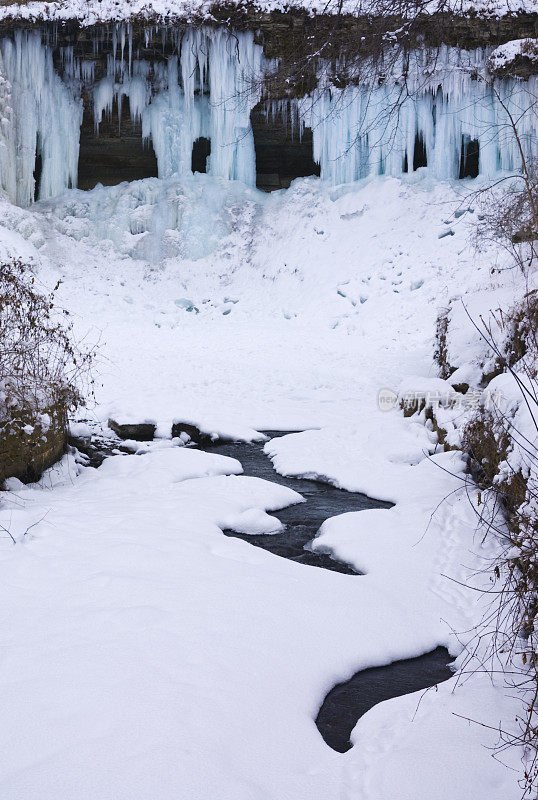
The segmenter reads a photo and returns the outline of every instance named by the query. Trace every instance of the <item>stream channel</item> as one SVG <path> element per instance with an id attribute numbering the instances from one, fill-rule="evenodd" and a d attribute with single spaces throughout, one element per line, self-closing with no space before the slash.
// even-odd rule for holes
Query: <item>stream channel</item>
<path id="1" fill-rule="evenodd" d="M 281 533 L 269 535 L 252 535 L 226 530 L 225 535 L 240 538 L 252 545 L 263 548 L 274 554 L 300 563 L 348 574 L 361 575 L 350 565 L 334 559 L 330 554 L 310 550 L 308 546 L 317 534 L 323 522 L 330 517 L 347 512 L 375 508 L 390 508 L 392 504 L 370 498 L 364 494 L 345 491 L 320 481 L 282 476 L 276 473 L 269 458 L 263 453 L 264 442 L 219 442 L 201 448 L 210 452 L 232 457 L 241 462 L 245 475 L 257 477 L 284 485 L 300 493 L 307 503 L 294 505 L 273 513 L 286 527 Z M 348 680 L 333 687 L 324 699 L 315 721 L 321 736 L 330 747 L 339 752 L 345 752 L 353 746 L 349 737 L 359 718 L 378 703 L 388 699 L 428 688 L 452 677 L 453 673 L 448 665 L 453 660 L 444 646 L 415 658 L 400 660 L 387 665 L 358 671 Z M 285 435 L 277 431 L 263 431 L 270 438 Z"/>

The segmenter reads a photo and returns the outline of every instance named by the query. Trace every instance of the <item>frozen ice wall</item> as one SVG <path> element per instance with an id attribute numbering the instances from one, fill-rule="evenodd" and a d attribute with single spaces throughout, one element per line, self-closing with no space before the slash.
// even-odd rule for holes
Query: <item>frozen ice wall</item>
<path id="1" fill-rule="evenodd" d="M 142 120 L 143 138 L 152 141 L 157 158 L 160 178 L 168 178 L 191 173 L 192 144 L 201 136 L 211 141 L 211 151 L 207 171 L 211 175 L 254 185 L 256 179 L 254 141 L 250 121 L 250 113 L 260 96 L 259 88 L 264 66 L 261 46 L 255 44 L 253 34 L 249 32 L 231 35 L 224 29 L 194 28 L 185 32 L 177 41 L 178 53 L 163 63 L 150 64 L 146 62 L 123 58 L 124 47 L 108 60 L 107 73 L 94 88 L 94 106 L 95 122 L 98 127 L 104 113 L 110 115 L 115 101 L 121 104 L 123 97 L 128 97 L 131 118 Z"/>
<path id="2" fill-rule="evenodd" d="M 314 160 L 320 164 L 322 178 L 336 184 L 379 174 L 399 175 L 417 167 L 417 142 L 422 153 L 418 166 L 426 166 L 437 179 L 458 179 L 469 153 L 473 152 L 478 173 L 491 177 L 501 170 L 518 170 L 519 162 L 517 143 L 507 123 L 506 104 L 518 116 L 520 132 L 530 153 L 535 151 L 536 122 L 532 109 L 532 96 L 538 81 L 498 81 L 492 86 L 485 68 L 488 53 L 483 50 L 467 51 L 443 47 L 438 51 L 418 50 L 386 64 L 384 83 L 379 83 L 379 66 L 372 71 L 370 80 L 362 80 L 339 90 L 325 80 L 325 88 L 292 103 L 292 120 L 313 130 Z M 256 167 L 250 112 L 260 99 L 260 85 L 269 66 L 250 32 L 231 35 L 226 29 L 194 28 L 177 35 L 177 54 L 164 62 L 152 64 L 132 59 L 132 48 L 125 38 L 125 29 L 108 60 L 107 73 L 94 88 L 95 125 L 127 96 L 132 119 L 141 119 L 144 138 L 153 142 L 161 178 L 190 174 L 193 143 L 201 136 L 211 140 L 211 150 L 207 170 L 211 175 L 255 185 Z M 271 116 L 288 112 L 289 103 L 276 101 Z M 323 64 L 319 70 L 323 81 Z"/>
<path id="3" fill-rule="evenodd" d="M 34 200 L 35 188 L 34 172 L 37 154 L 41 157 L 42 168 L 38 194 L 41 199 L 58 195 L 70 186 L 76 186 L 77 177 L 80 129 L 82 118 L 82 104 L 54 71 L 51 49 L 43 44 L 40 33 L 17 31 L 13 38 L 3 38 L 0 43 L 1 64 L 0 107 L 2 118 L 0 125 L 0 179 L 2 187 L 14 201 L 21 205 L 27 205 Z"/>
<path id="4" fill-rule="evenodd" d="M 123 104 L 128 104 L 130 117 L 139 124 L 143 139 L 154 146 L 160 179 L 178 178 L 191 174 L 193 145 L 201 136 L 211 142 L 206 168 L 210 176 L 256 185 L 256 159 L 250 115 L 261 96 L 262 77 L 271 67 L 251 32 L 233 33 L 226 29 L 205 27 L 145 29 L 146 48 L 133 47 L 132 30 L 126 25 L 99 28 L 93 42 L 93 56 L 76 57 L 73 46 L 57 48 L 53 36 L 46 41 L 43 33 L 18 31 L 0 41 L 0 185 L 17 204 L 28 205 L 36 197 L 35 176 L 40 172 L 38 195 L 41 200 L 62 194 L 69 186 L 76 186 L 83 95 L 98 134 L 101 125 L 117 108 L 119 125 Z M 384 174 L 399 175 L 425 165 L 438 180 L 478 174 L 490 177 L 502 170 L 518 170 L 520 163 L 517 143 L 508 122 L 507 108 L 518 120 L 518 129 L 527 152 L 537 157 L 535 101 L 538 79 L 489 81 L 486 71 L 487 52 L 480 50 L 469 52 L 443 47 L 432 56 L 426 49 L 398 56 L 384 69 L 381 83 L 379 69 L 373 70 L 370 78 L 350 74 L 346 88 L 332 87 L 328 65 L 319 64 L 322 87 L 303 99 L 291 101 L 291 122 L 298 136 L 306 125 L 313 130 L 313 159 L 320 164 L 322 178 L 333 184 L 355 181 L 366 176 Z M 274 99 L 269 117 L 290 113 L 290 103 Z M 152 43 L 160 33 L 164 45 L 160 54 Z M 151 62 L 141 56 L 154 52 Z"/>
<path id="5" fill-rule="evenodd" d="M 120 119 L 122 103 L 128 101 L 131 118 L 142 123 L 142 136 L 152 143 L 157 157 L 159 177 L 170 178 L 190 174 L 193 143 L 201 136 L 211 140 L 211 152 L 206 169 L 211 175 L 254 185 L 256 180 L 254 141 L 250 121 L 250 112 L 259 99 L 263 65 L 262 48 L 255 44 L 253 33 L 231 34 L 223 29 L 195 28 L 182 33 L 173 29 L 162 32 L 175 38 L 176 55 L 150 63 L 134 58 L 130 31 L 123 25 L 112 29 L 113 52 L 108 56 L 105 75 L 95 83 L 93 62 L 74 58 L 73 47 L 61 48 L 62 79 L 53 67 L 53 46 L 44 43 L 40 32 L 18 32 L 0 41 L 0 184 L 13 201 L 21 205 L 29 205 L 36 195 L 43 199 L 58 195 L 77 182 L 80 129 L 82 121 L 82 87 L 92 100 L 95 125 L 97 130 L 104 116 L 111 114 L 114 102 L 118 104 Z M 35 184 L 36 158 L 41 160 L 41 174 L 37 193 Z M 101 42 L 97 38 L 93 47 L 98 53 Z"/>
<path id="6" fill-rule="evenodd" d="M 424 50 L 412 53 L 404 75 L 395 64 L 382 86 L 365 83 L 340 89 L 329 86 L 298 102 L 298 117 L 313 130 L 314 160 L 320 164 L 322 178 L 336 184 L 355 181 L 365 176 L 387 174 L 397 176 L 414 168 L 417 144 L 422 152 L 419 166 L 425 166 L 438 179 L 457 179 L 471 147 L 477 159 L 477 173 L 491 178 L 501 170 L 519 171 L 521 164 L 517 142 L 509 122 L 508 110 L 518 122 L 518 130 L 528 155 L 538 156 L 537 134 L 538 128 L 535 107 L 538 88 L 538 79 L 534 76 L 528 81 L 510 79 L 491 82 L 485 70 L 487 54 L 481 50 L 470 52 L 444 48 L 433 57 Z"/>
<path id="7" fill-rule="evenodd" d="M 11 98 L 11 85 L 6 77 L 3 60 L 0 52 L 0 186 L 12 200 L 16 199 L 17 184 L 16 165 L 16 151 L 14 129 L 14 121 Z"/>

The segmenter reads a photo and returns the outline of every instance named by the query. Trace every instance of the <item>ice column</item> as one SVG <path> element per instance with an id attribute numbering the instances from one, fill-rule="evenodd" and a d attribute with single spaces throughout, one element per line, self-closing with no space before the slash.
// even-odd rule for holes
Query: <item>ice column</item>
<path id="1" fill-rule="evenodd" d="M 5 77 L 11 85 L 10 103 L 12 111 L 11 136 L 16 152 L 14 162 L 16 189 L 14 193 L 12 185 L 7 190 L 13 200 L 22 206 L 33 202 L 35 190 L 34 172 L 37 153 L 42 157 L 42 170 L 38 198 L 43 199 L 59 194 L 70 186 L 76 186 L 78 165 L 80 127 L 82 119 L 82 103 L 73 94 L 54 71 L 51 50 L 42 44 L 40 33 L 16 31 L 14 39 L 5 38 L 0 43 L 0 51 L 3 60 Z"/>
<path id="2" fill-rule="evenodd" d="M 0 53 L 0 186 L 13 201 L 16 197 L 16 155 L 13 112 L 12 107 L 11 86 L 5 75 L 3 60 Z"/>
<path id="3" fill-rule="evenodd" d="M 193 142 L 201 136 L 207 136 L 209 109 L 208 99 L 203 93 L 204 82 L 207 69 L 207 49 L 203 47 L 203 33 L 199 30 L 186 32 L 183 39 L 180 58 L 174 56 L 168 60 L 166 71 L 167 90 L 156 95 L 142 113 L 143 137 L 152 140 L 158 163 L 159 177 L 165 178 L 190 174 Z M 180 68 L 182 81 L 180 86 Z"/>
<path id="4" fill-rule="evenodd" d="M 255 44 L 252 33 L 245 33 L 233 38 L 221 30 L 211 32 L 209 77 L 211 112 L 211 141 L 212 145 L 210 173 L 224 178 L 241 180 L 245 183 L 255 185 L 256 178 L 254 140 L 250 123 L 250 112 L 258 101 L 260 93 L 259 86 L 262 73 L 262 48 Z"/>

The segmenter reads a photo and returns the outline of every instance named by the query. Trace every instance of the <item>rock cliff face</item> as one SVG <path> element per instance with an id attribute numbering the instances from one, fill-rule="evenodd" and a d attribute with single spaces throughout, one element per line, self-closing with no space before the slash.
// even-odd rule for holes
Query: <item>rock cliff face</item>
<path id="1" fill-rule="evenodd" d="M 121 120 L 116 105 L 113 109 L 112 116 L 101 121 L 98 136 L 95 129 L 92 106 L 89 98 L 84 98 L 84 111 L 81 129 L 78 169 L 78 188 L 85 190 L 94 188 L 96 184 L 115 185 L 124 181 L 130 181 L 157 176 L 157 161 L 154 150 L 150 142 L 144 143 L 142 136 L 141 123 L 130 119 L 128 101 L 122 105 Z"/>
<path id="2" fill-rule="evenodd" d="M 308 52 L 315 52 L 322 45 L 326 53 L 327 40 L 332 40 L 332 50 L 341 49 L 369 54 L 373 38 L 382 36 L 389 31 L 400 31 L 404 26 L 404 19 L 397 17 L 387 17 L 312 15 L 297 11 L 264 13 L 246 8 L 231 10 L 217 4 L 212 10 L 213 18 L 238 30 L 249 29 L 259 33 L 267 58 L 284 58 L 292 51 L 297 58 Z M 422 15 L 406 26 L 406 42 L 409 47 L 424 45 L 436 46 L 442 44 L 471 50 L 481 47 L 495 47 L 513 39 L 538 36 L 538 14 L 520 13 L 497 17 L 468 13 L 463 15 L 445 14 Z"/>
<path id="3" fill-rule="evenodd" d="M 45 417 L 41 416 L 38 422 L 33 419 L 22 417 L 4 423 L 0 422 L 0 488 L 5 480 L 10 477 L 15 477 L 24 482 L 30 482 L 38 480 L 42 473 L 60 459 L 66 449 L 67 437 L 66 414 L 62 409 L 51 408 L 45 410 Z M 43 422 L 44 417 L 48 422 Z"/>
<path id="4" fill-rule="evenodd" d="M 142 18 L 137 15 L 124 19 L 132 31 L 134 46 L 149 55 L 153 52 L 167 53 L 159 30 L 164 23 L 178 28 L 202 24 L 224 25 L 235 30 L 249 30 L 257 32 L 263 42 L 266 56 L 280 58 L 292 42 L 303 50 L 307 38 L 316 42 L 327 41 L 328 34 L 338 42 L 352 38 L 356 42 L 375 33 L 400 30 L 404 19 L 397 17 L 384 17 L 312 14 L 296 8 L 286 12 L 280 11 L 264 12 L 245 3 L 238 5 L 222 2 L 213 5 L 201 19 L 191 15 L 188 20 L 180 18 L 166 20 L 148 13 Z M 445 44 L 470 49 L 487 45 L 494 46 L 510 40 L 538 35 L 538 13 L 514 13 L 501 16 L 482 15 L 474 12 L 459 15 L 445 13 L 418 16 L 408 28 L 411 32 L 412 44 L 416 46 L 418 39 L 430 44 Z M 115 22 L 86 26 L 74 19 L 51 23 L 44 19 L 25 19 L 21 17 L 10 17 L 6 14 L 0 21 L 0 34 L 11 33 L 15 27 L 27 28 L 48 27 L 60 45 L 75 44 L 80 52 L 85 48 L 88 56 L 91 52 L 96 33 L 106 35 L 106 29 L 114 28 Z M 368 49 L 368 41 L 363 44 Z"/>

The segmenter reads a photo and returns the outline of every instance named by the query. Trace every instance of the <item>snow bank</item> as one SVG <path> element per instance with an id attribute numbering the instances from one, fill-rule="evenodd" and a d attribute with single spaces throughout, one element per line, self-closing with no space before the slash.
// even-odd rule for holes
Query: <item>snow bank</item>
<path id="1" fill-rule="evenodd" d="M 271 459 L 276 470 L 280 474 L 326 481 L 342 489 L 362 492 L 376 498 L 396 503 L 406 496 L 413 469 L 412 465 L 421 461 L 435 446 L 437 439 L 419 422 L 404 423 L 399 414 L 390 412 L 378 423 L 379 409 L 371 409 L 371 415 L 364 416 L 360 423 L 352 427 L 325 427 L 321 430 L 292 434 L 274 439 L 265 445 L 264 451 Z"/>

